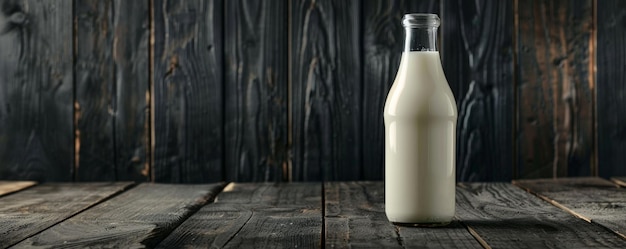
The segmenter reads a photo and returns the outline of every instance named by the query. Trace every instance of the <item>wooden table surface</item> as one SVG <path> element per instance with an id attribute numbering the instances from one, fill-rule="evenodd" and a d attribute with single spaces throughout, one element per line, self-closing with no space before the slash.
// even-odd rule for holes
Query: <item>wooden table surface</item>
<path id="1" fill-rule="evenodd" d="M 165 248 L 318 248 L 322 247 L 425 248 L 626 248 L 626 188 L 626 178 L 614 178 L 610 181 L 598 178 L 564 178 L 560 179 L 521 180 L 511 183 L 458 183 L 456 219 L 450 226 L 439 228 L 424 228 L 396 226 L 387 221 L 384 211 L 384 182 L 270 183 L 243 183 L 192 185 L 113 183 L 49 183 L 36 185 L 32 182 L 0 182 L 0 248 L 46 247 Z"/>

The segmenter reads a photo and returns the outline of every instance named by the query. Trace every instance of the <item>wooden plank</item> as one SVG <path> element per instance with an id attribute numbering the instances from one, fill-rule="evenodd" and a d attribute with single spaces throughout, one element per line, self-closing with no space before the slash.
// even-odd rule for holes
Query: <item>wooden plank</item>
<path id="1" fill-rule="evenodd" d="M 115 77 L 112 54 L 113 36 L 113 1 L 109 0 L 104 1 L 92 0 L 75 0 L 76 22 L 76 62 L 75 66 L 76 84 L 75 106 L 76 110 L 76 157 L 76 181 L 115 181 L 115 155 L 114 132 L 115 112 L 113 100 L 115 90 L 113 82 Z"/>
<path id="2" fill-rule="evenodd" d="M 493 248 L 624 248 L 626 244 L 625 240 L 608 232 L 602 227 L 590 224 L 571 215 L 508 183 L 461 183 L 457 188 L 457 216 L 482 241 Z"/>
<path id="3" fill-rule="evenodd" d="M 0 196 L 6 195 L 15 192 L 28 188 L 37 184 L 37 182 L 31 181 L 0 181 Z"/>
<path id="4" fill-rule="evenodd" d="M 222 184 L 200 185 L 176 185 L 154 184 L 142 184 L 110 200 L 66 220 L 20 243 L 15 247 L 74 247 L 81 248 L 93 246 L 108 248 L 134 248 L 153 247 L 166 236 L 185 219 L 200 207 L 213 199 L 223 186 Z"/>
<path id="5" fill-rule="evenodd" d="M 72 0 L 47 1 L 43 0 L 24 0 L 22 1 L 4 1 L 0 13 L 0 73 L 0 81 L 2 85 L 0 92 L 0 173 L 0 179 L 25 179 L 41 181 L 70 181 L 73 176 L 73 118 L 72 26 Z"/>
<path id="6" fill-rule="evenodd" d="M 133 183 L 118 182 L 116 183 L 64 183 L 44 184 L 4 197 L 0 199 L 0 248 L 5 248 L 21 241 L 50 227 L 105 200 L 111 196 L 124 190 L 131 186 Z"/>
<path id="7" fill-rule="evenodd" d="M 230 183 L 217 198 L 214 203 L 204 207 L 188 219 L 166 238 L 158 247 L 163 248 L 204 248 L 208 247 L 215 248 L 317 248 L 321 247 L 322 215 L 322 188 L 320 183 L 293 183 L 287 184 L 273 183 L 252 183 L 236 184 Z"/>
<path id="8" fill-rule="evenodd" d="M 228 31 L 224 33 L 225 75 L 224 95 L 225 101 L 224 123 L 225 155 L 224 160 L 226 180 L 235 181 L 273 181 L 288 180 L 287 157 L 287 117 L 288 95 L 287 72 L 288 49 L 287 38 L 288 26 L 287 1 L 262 0 L 239 0 L 225 2 L 225 26 Z"/>
<path id="9" fill-rule="evenodd" d="M 361 132 L 362 112 L 361 73 L 362 67 L 360 33 L 361 25 L 360 14 L 361 2 L 357 0 L 344 0 L 340 1 L 326 0 L 295 0 L 291 2 L 290 19 L 290 63 L 291 105 L 292 145 L 293 151 L 292 176 L 294 181 L 329 180 L 349 180 L 358 179 L 361 174 L 361 155 L 362 151 Z"/>
<path id="10" fill-rule="evenodd" d="M 440 1 L 435 0 L 402 1 L 398 0 L 386 1 L 368 0 L 363 2 L 362 12 L 363 20 L 363 89 L 362 110 L 363 108 L 362 127 L 363 150 L 362 159 L 363 164 L 361 180 L 382 180 L 384 167 L 384 136 L 383 109 L 387 94 L 395 78 L 403 49 L 404 37 L 405 33 L 401 24 L 402 16 L 407 13 L 439 13 Z"/>
<path id="11" fill-rule="evenodd" d="M 591 175 L 593 164 L 593 119 L 594 105 L 593 54 L 593 25 L 592 0 L 560 1 L 519 0 L 517 37 L 518 61 L 517 69 L 518 81 L 517 129 L 518 139 L 518 178 L 538 178 Z"/>
<path id="12" fill-rule="evenodd" d="M 514 59 L 513 54 L 513 1 L 445 1 L 442 6 L 442 61 L 446 77 L 456 98 L 458 111 L 457 138 L 457 178 L 461 181 L 508 181 L 513 178 L 512 170 L 514 143 L 512 130 L 514 117 L 513 68 Z"/>
<path id="13" fill-rule="evenodd" d="M 148 103 L 146 97 L 148 93 L 148 40 L 149 36 L 148 17 L 148 1 L 94 0 L 75 0 L 75 7 L 77 22 L 77 44 L 75 74 L 77 78 L 76 82 L 77 132 L 78 146 L 77 181 L 125 180 L 144 181 L 149 179 L 149 168 L 146 155 L 148 146 Z"/>
<path id="14" fill-rule="evenodd" d="M 607 228 L 626 239 L 626 190 L 618 188 L 612 182 L 599 178 L 594 178 L 586 177 L 584 178 L 546 179 L 532 180 L 520 180 L 514 181 L 514 184 L 521 187 L 558 207 L 563 209 L 580 218 L 589 222 L 596 223 Z"/>
<path id="15" fill-rule="evenodd" d="M 150 166 L 149 162 L 150 144 L 150 110 L 149 79 L 149 40 L 150 36 L 149 17 L 149 0 L 135 1 L 114 0 L 114 31 L 113 61 L 115 65 L 115 114 L 115 130 L 116 180 L 150 181 Z"/>
<path id="16" fill-rule="evenodd" d="M 324 184 L 325 198 L 325 247 L 330 248 L 349 248 L 353 247 L 374 248 L 483 248 L 472 236 L 464 226 L 455 221 L 449 226 L 435 229 L 414 227 L 395 226 L 386 219 L 384 208 L 384 182 L 328 182 Z"/>
<path id="17" fill-rule="evenodd" d="M 622 114 L 626 113 L 626 71 L 623 67 L 626 63 L 626 27 L 626 2 L 617 0 L 603 0 L 597 2 L 597 47 L 596 58 L 597 62 L 595 66 L 597 81 L 597 140 L 598 166 L 599 176 L 606 178 L 613 176 L 626 176 L 626 168 L 623 164 L 626 160 L 626 117 Z"/>
<path id="18" fill-rule="evenodd" d="M 611 180 L 617 184 L 623 187 L 626 187 L 626 177 L 612 177 Z"/>
<path id="19" fill-rule="evenodd" d="M 154 75 L 153 90 L 154 125 L 152 142 L 154 147 L 153 180 L 160 182 L 203 182 L 218 181 L 223 178 L 222 164 L 223 142 L 223 63 L 222 24 L 223 4 L 222 0 L 193 0 L 183 1 L 153 0 L 154 28 Z"/>

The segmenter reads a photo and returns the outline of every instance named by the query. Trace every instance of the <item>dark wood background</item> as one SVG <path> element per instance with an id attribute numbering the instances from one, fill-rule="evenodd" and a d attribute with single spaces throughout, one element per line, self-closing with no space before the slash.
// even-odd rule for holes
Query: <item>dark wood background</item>
<path id="1" fill-rule="evenodd" d="M 462 181 L 507 181 L 520 178 L 626 175 L 626 11 L 626 0 L 573 0 L 569 1 L 511 0 L 504 1 L 430 0 L 183 0 L 52 0 L 0 0 L 0 179 L 31 179 L 43 181 L 146 181 L 169 182 L 367 180 L 382 180 L 384 168 L 382 107 L 399 63 L 404 34 L 400 22 L 404 12 L 437 12 L 442 19 L 440 40 L 444 70 L 458 102 L 457 180 Z"/>

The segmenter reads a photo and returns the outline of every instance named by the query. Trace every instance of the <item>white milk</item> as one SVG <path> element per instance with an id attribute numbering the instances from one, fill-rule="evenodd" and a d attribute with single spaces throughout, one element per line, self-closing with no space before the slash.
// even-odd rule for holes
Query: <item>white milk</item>
<path id="1" fill-rule="evenodd" d="M 443 72 L 438 51 L 417 51 L 403 53 L 398 73 L 386 101 L 384 110 L 385 136 L 385 210 L 388 218 L 391 222 L 402 223 L 433 224 L 449 223 L 455 214 L 455 137 L 457 114 L 455 100 Z"/>

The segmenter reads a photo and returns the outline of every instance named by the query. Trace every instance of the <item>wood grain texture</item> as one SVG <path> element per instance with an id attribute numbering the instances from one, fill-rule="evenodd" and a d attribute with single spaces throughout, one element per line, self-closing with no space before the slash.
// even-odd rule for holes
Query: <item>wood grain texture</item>
<path id="1" fill-rule="evenodd" d="M 287 113 L 288 97 L 287 70 L 288 50 L 287 38 L 288 26 L 287 1 L 262 0 L 238 0 L 225 2 L 225 29 L 229 31 L 224 33 L 225 75 L 224 95 L 225 101 L 225 116 L 224 123 L 225 155 L 224 160 L 226 180 L 241 181 L 275 181 L 288 180 L 287 156 Z"/>
<path id="2" fill-rule="evenodd" d="M 79 148 L 77 148 L 79 161 L 76 166 L 76 178 L 80 181 L 98 181 L 129 180 L 144 181 L 149 178 L 149 167 L 146 159 L 148 135 L 147 127 L 149 106 L 146 97 L 148 93 L 148 56 L 149 22 L 148 1 L 94 0 L 76 0 L 75 5 L 77 30 L 76 61 L 75 69 L 76 85 L 77 131 Z"/>
<path id="3" fill-rule="evenodd" d="M 188 219 L 169 235 L 158 247 L 163 248 L 309 248 L 317 248 L 321 247 L 322 207 L 322 187 L 320 183 L 293 183 L 287 184 L 271 183 L 247 183 L 241 184 L 231 183 L 219 194 L 214 203 L 204 207 Z"/>
<path id="4" fill-rule="evenodd" d="M 294 181 L 329 180 L 350 180 L 360 178 L 362 145 L 361 139 L 362 67 L 360 34 L 361 24 L 360 14 L 361 0 L 343 0 L 339 1 L 327 0 L 296 0 L 291 2 L 290 18 L 291 26 L 290 71 L 292 130 L 292 177 Z"/>
<path id="5" fill-rule="evenodd" d="M 617 184 L 623 187 L 626 187 L 626 177 L 612 177 L 611 180 Z"/>
<path id="6" fill-rule="evenodd" d="M 75 165 L 77 181 L 115 181 L 115 146 L 114 135 L 115 111 L 113 102 L 115 89 L 113 82 L 115 78 L 115 70 L 113 65 L 112 50 L 114 35 L 112 31 L 113 27 L 113 1 L 83 0 L 75 0 L 76 30 L 76 52 L 75 56 L 76 94 L 75 98 L 76 118 L 76 150 L 78 160 Z"/>
<path id="7" fill-rule="evenodd" d="M 626 241 L 619 237 L 607 232 L 604 228 L 588 223 L 573 216 L 508 183 L 461 183 L 457 189 L 457 217 L 465 224 L 474 231 L 492 248 L 624 248 Z"/>
<path id="8" fill-rule="evenodd" d="M 89 183 L 71 184 L 60 183 L 44 184 L 4 197 L 0 198 L 0 215 L 2 218 L 0 221 L 0 247 L 5 248 L 42 231 L 98 203 L 115 194 L 124 190 L 132 185 L 131 183 L 120 182 L 116 183 Z"/>
<path id="9" fill-rule="evenodd" d="M 626 49 L 624 45 L 626 41 L 626 2 L 617 0 L 603 0 L 597 2 L 597 51 L 596 55 L 597 103 L 597 151 L 599 176 L 607 178 L 613 176 L 626 176 L 626 168 L 624 164 L 626 159 L 626 115 L 626 72 L 624 65 L 626 65 Z"/>
<path id="10" fill-rule="evenodd" d="M 66 247 L 84 248 L 88 247 L 109 248 L 152 248 L 193 212 L 214 198 L 223 186 L 222 184 L 200 185 L 176 185 L 154 184 L 142 184 L 120 195 L 60 223 L 16 245 L 17 248 L 26 247 L 45 247 L 49 248 Z"/>
<path id="11" fill-rule="evenodd" d="M 517 110 L 518 119 L 517 124 L 518 178 L 539 178 L 573 176 L 589 176 L 593 165 L 593 109 L 594 81 L 590 71 L 592 60 L 592 33 L 593 25 L 592 0 L 556 1 L 520 0 L 518 4 L 519 26 L 517 30 L 518 49 L 517 82 L 518 99 Z"/>
<path id="12" fill-rule="evenodd" d="M 363 1 L 362 12 L 363 34 L 362 42 L 363 50 L 363 97 L 361 107 L 363 111 L 362 121 L 362 133 L 363 149 L 362 160 L 363 164 L 361 180 L 382 180 L 384 169 L 384 136 L 383 109 L 387 94 L 395 78 L 399 65 L 404 43 L 404 30 L 401 24 L 402 16 L 407 13 L 439 13 L 440 0 L 420 0 L 416 1 L 404 0 L 381 1 L 376 0 Z"/>
<path id="13" fill-rule="evenodd" d="M 223 176 L 223 66 L 222 22 L 223 4 L 222 0 L 192 0 L 186 1 L 154 0 L 154 84 L 153 89 L 154 107 L 154 120 L 153 139 L 154 153 L 153 180 L 160 182 L 208 182 L 221 180 Z"/>
<path id="14" fill-rule="evenodd" d="M 546 179 L 534 180 L 518 180 L 513 183 L 519 186 L 549 202 L 586 221 L 599 224 L 605 227 L 626 239 L 626 190 L 618 188 L 612 182 L 599 178 L 592 178 L 587 177 L 583 178 Z"/>
<path id="15" fill-rule="evenodd" d="M 513 71 L 513 1 L 445 1 L 441 10 L 443 39 L 442 60 L 444 71 L 455 97 L 459 114 L 457 128 L 457 180 L 462 181 L 508 181 L 512 178 L 513 146 L 513 122 L 514 118 Z"/>
<path id="16" fill-rule="evenodd" d="M 150 167 L 149 163 L 150 137 L 149 68 L 149 40 L 150 36 L 149 17 L 149 0 L 136 1 L 114 0 L 113 12 L 115 16 L 113 21 L 114 27 L 114 37 L 112 50 L 115 73 L 115 79 L 114 83 L 115 89 L 114 95 L 115 124 L 114 129 L 116 165 L 116 180 L 150 181 Z"/>
<path id="17" fill-rule="evenodd" d="M 350 248 L 354 247 L 371 248 L 483 248 L 472 236 L 467 229 L 455 221 L 449 226 L 435 229 L 431 228 L 426 228 L 395 226 L 387 220 L 384 209 L 384 182 L 328 182 L 324 184 L 325 198 L 324 202 L 325 208 L 325 243 L 327 248 Z"/>
<path id="18" fill-rule="evenodd" d="M 72 0 L 47 1 L 43 0 L 7 0 L 2 2 L 0 13 L 0 80 L 0 143 L 0 179 L 25 179 L 41 181 L 70 181 L 73 176 L 73 125 L 72 121 L 73 109 L 72 37 Z"/>
<path id="19" fill-rule="evenodd" d="M 6 195 L 12 193 L 31 187 L 37 184 L 37 182 L 31 181 L 0 181 L 0 196 Z"/>

